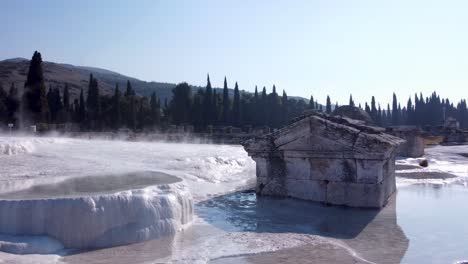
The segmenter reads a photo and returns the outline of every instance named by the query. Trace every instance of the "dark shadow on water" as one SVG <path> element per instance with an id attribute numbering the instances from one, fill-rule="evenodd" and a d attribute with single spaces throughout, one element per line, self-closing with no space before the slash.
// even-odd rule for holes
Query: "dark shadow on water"
<path id="1" fill-rule="evenodd" d="M 267 197 L 257 197 L 254 191 L 244 191 L 220 196 L 198 203 L 196 207 L 196 213 L 210 224 L 227 231 L 233 232 L 240 231 L 279 233 L 295 233 L 317 235 L 329 238 L 337 239 L 344 242 L 366 259 L 378 263 L 399 263 L 408 249 L 409 241 L 397 223 L 395 206 L 396 204 L 395 197 L 392 197 L 386 207 L 381 210 L 355 208 L 336 206 L 328 206 L 318 203 L 293 199 L 283 199 Z M 387 260 L 382 262 L 382 256 Z"/>
<path id="2" fill-rule="evenodd" d="M 334 206 L 329 206 L 318 203 L 311 202 L 294 199 L 286 199 L 267 197 L 257 197 L 254 191 L 244 191 L 217 197 L 210 200 L 199 203 L 196 210 L 198 215 L 214 225 L 223 229 L 234 231 L 275 232 L 286 232 L 305 233 L 331 237 L 348 239 L 356 237 L 376 216 L 380 210 L 370 209 L 364 209 Z"/>

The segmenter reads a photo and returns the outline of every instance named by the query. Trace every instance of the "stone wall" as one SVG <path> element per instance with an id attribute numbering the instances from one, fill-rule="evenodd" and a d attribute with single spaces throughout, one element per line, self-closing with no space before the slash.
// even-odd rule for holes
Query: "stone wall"
<path id="1" fill-rule="evenodd" d="M 312 114 L 301 119 L 277 132 L 255 139 L 243 143 L 244 147 L 256 163 L 257 184 L 256 189 L 257 194 L 284 197 L 291 197 L 330 204 L 357 207 L 368 207 L 379 208 L 384 206 L 389 198 L 395 191 L 395 160 L 398 146 L 405 141 L 384 133 L 378 128 L 373 128 L 346 118 L 338 118 L 320 114 Z"/>
<path id="2" fill-rule="evenodd" d="M 422 135 L 422 131 L 416 127 L 390 127 L 386 129 L 386 133 L 387 133 L 405 140 L 406 142 L 402 143 L 398 148 L 398 156 L 405 157 L 410 157 L 415 158 L 424 156 L 424 150 L 425 146 L 424 139 Z"/>
<path id="3" fill-rule="evenodd" d="M 358 207 L 380 207 L 384 206 L 388 198 L 395 190 L 395 156 L 385 160 L 343 159 L 297 158 L 274 158 L 255 157 L 257 178 L 256 192 L 261 195 L 292 197 L 307 200 L 311 200 L 328 204 L 343 205 Z"/>

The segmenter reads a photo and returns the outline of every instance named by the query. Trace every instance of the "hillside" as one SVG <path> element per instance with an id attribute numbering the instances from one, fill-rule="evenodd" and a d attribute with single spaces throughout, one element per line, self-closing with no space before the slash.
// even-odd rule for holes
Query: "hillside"
<path id="1" fill-rule="evenodd" d="M 172 83 L 150 82 L 144 81 L 115 72 L 100 68 L 81 66 L 76 66 L 68 64 L 63 64 L 45 61 L 43 63 L 46 86 L 58 87 L 62 90 L 65 83 L 69 85 L 72 98 L 77 98 L 82 87 L 86 93 L 89 79 L 89 74 L 93 74 L 98 80 L 101 94 L 112 94 L 117 82 L 121 90 L 125 89 L 127 80 L 130 80 L 133 88 L 139 95 L 148 96 L 155 91 L 163 103 L 166 97 L 169 101 L 172 96 L 172 89 L 177 85 Z M 22 58 L 14 58 L 0 61 L 0 85 L 7 89 L 13 82 L 20 89 L 22 89 L 26 80 L 29 64 L 29 60 Z M 196 86 L 192 86 L 194 94 L 200 87 Z M 292 97 L 296 99 L 309 100 L 301 97 Z M 233 89 L 230 89 L 230 96 L 233 97 Z M 222 92 L 220 88 L 215 88 L 218 92 Z M 248 93 L 245 90 L 241 92 Z"/>
<path id="2" fill-rule="evenodd" d="M 61 64 L 50 62 L 43 62 L 44 72 L 44 76 L 47 87 L 51 86 L 63 88 L 65 83 L 69 84 L 71 96 L 74 97 L 78 96 L 81 88 L 84 88 L 85 92 L 88 85 L 89 75 L 91 73 L 98 79 L 100 88 L 102 94 L 112 94 L 116 83 L 119 84 L 120 89 L 125 89 L 126 81 L 130 80 L 135 91 L 141 95 L 150 95 L 154 90 L 162 100 L 171 96 L 171 89 L 176 85 L 167 83 L 147 82 L 143 81 L 114 72 L 108 70 L 90 67 L 84 67 L 67 64 Z M 0 61 L 0 85 L 7 89 L 13 82 L 20 90 L 24 85 L 29 65 L 29 60 L 21 58 L 16 58 Z"/>

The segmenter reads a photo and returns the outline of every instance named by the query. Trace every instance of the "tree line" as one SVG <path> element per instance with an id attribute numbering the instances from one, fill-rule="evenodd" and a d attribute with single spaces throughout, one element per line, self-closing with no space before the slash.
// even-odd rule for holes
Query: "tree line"
<path id="1" fill-rule="evenodd" d="M 375 97 L 372 95 L 370 106 L 366 101 L 364 108 L 377 125 L 384 127 L 407 125 L 422 127 L 429 126 L 437 126 L 442 125 L 447 118 L 455 118 L 460 124 L 460 128 L 468 128 L 468 113 L 466 101 L 465 99 L 460 100 L 456 105 L 448 99 L 441 98 L 435 91 L 428 97 L 423 97 L 422 93 L 419 94 L 415 94 L 413 98 L 409 97 L 405 104 L 403 105 L 399 102 L 395 93 L 393 95 L 391 107 L 389 103 L 385 108 L 381 108 L 380 104 L 376 105 Z M 355 105 L 351 94 L 349 104 Z"/>
<path id="2" fill-rule="evenodd" d="M 208 126 L 260 127 L 265 126 L 276 128 L 284 126 L 289 120 L 300 115 L 306 110 L 322 111 L 331 114 L 334 107 L 339 107 L 338 102 L 333 106 L 328 95 L 324 107 L 312 95 L 309 101 L 288 97 L 285 90 L 279 95 L 274 85 L 269 93 L 265 86 L 260 90 L 255 86 L 255 93 L 248 93 L 240 90 L 237 81 L 234 86 L 233 96 L 231 96 L 226 77 L 222 89 L 214 89 L 208 74 L 206 86 L 193 93 L 190 85 L 184 82 L 177 85 L 172 91 L 173 95 L 171 101 L 165 100 L 163 105 L 155 92 L 149 97 L 139 96 L 135 92 L 130 81 L 127 81 L 126 87 L 122 90 L 117 84 L 112 95 L 101 94 L 98 81 L 92 74 L 89 76 L 88 87 L 82 88 L 78 97 L 72 100 L 68 85 L 64 84 L 62 91 L 57 87 L 46 88 L 43 74 L 41 54 L 36 51 L 31 60 L 23 94 L 19 95 L 17 87 L 12 84 L 8 91 L 0 87 L 0 122 L 28 125 L 33 124 L 52 124 L 75 123 L 82 131 L 99 131 L 126 128 L 133 130 L 148 130 L 163 129 L 173 125 L 192 125 L 195 131 L 205 131 Z M 394 93 L 392 105 L 388 104 L 385 109 L 376 103 L 375 97 L 371 97 L 371 102 L 359 107 L 367 112 L 376 124 L 384 127 L 400 125 L 433 126 L 442 124 L 445 117 L 457 118 L 463 128 L 468 127 L 468 114 L 466 101 L 462 100 L 456 105 L 447 99 L 442 99 L 435 92 L 425 99 L 421 93 L 411 98 L 402 106 Z M 354 99 L 350 95 L 349 105 L 355 106 Z"/>

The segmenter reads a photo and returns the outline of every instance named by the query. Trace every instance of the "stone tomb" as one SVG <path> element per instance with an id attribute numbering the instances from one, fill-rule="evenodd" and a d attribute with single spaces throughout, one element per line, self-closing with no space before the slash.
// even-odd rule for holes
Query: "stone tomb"
<path id="1" fill-rule="evenodd" d="M 342 117 L 335 117 L 315 112 L 311 112 L 299 118 L 293 123 L 274 133 L 248 140 L 243 143 L 245 149 L 256 163 L 256 173 L 257 177 L 256 192 L 260 195 L 291 197 L 337 205 L 343 205 L 355 207 L 369 207 L 380 208 L 384 206 L 389 198 L 396 190 L 395 181 L 395 158 L 399 144 L 405 143 L 402 139 L 383 133 L 384 129 L 368 126 L 364 122 Z"/>
<path id="2" fill-rule="evenodd" d="M 398 151 L 398 156 L 405 157 L 409 157 L 416 158 L 424 156 L 424 150 L 425 146 L 423 137 L 422 136 L 422 131 L 418 127 L 412 126 L 394 126 L 386 128 L 386 133 L 390 134 L 397 137 L 404 139 L 406 142 L 400 145 Z"/>

